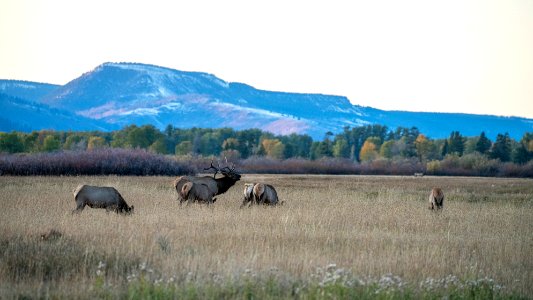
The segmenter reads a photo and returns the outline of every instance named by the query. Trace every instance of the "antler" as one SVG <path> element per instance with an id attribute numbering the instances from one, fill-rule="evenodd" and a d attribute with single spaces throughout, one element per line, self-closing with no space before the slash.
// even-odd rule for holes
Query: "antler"
<path id="1" fill-rule="evenodd" d="M 235 169 L 235 165 L 233 162 L 230 167 L 226 156 L 223 158 L 225 158 L 226 166 L 221 169 L 222 170 L 227 170 L 228 173 L 233 173 Z"/>
<path id="2" fill-rule="evenodd" d="M 217 173 L 221 171 L 220 168 L 220 164 L 218 168 L 213 165 L 213 160 L 212 160 L 209 168 L 204 168 L 204 170 L 208 170 L 213 169 L 215 170 L 215 172 L 213 176 L 213 178 L 215 178 Z"/>

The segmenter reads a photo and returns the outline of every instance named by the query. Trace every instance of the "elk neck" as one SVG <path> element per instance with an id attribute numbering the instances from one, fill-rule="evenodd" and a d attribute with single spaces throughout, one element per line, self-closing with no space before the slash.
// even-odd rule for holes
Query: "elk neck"
<path id="1" fill-rule="evenodd" d="M 240 179 L 236 179 L 226 176 L 225 176 L 221 178 L 216 178 L 215 180 L 217 184 L 218 190 L 218 194 L 220 194 L 224 193 L 238 181 Z"/>

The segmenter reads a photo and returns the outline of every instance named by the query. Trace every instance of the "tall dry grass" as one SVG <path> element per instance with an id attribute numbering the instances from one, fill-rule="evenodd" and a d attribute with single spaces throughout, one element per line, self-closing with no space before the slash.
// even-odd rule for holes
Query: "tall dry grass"
<path id="1" fill-rule="evenodd" d="M 0 255 L 0 296 L 20 295 L 24 290 L 31 296 L 70 294 L 74 288 L 77 296 L 95 293 L 95 282 L 103 286 L 118 286 L 145 275 L 153 279 L 177 283 L 232 282 L 248 278 L 274 276 L 280 281 L 305 282 L 312 279 L 323 280 L 329 265 L 337 274 L 349 274 L 362 282 L 376 280 L 387 276 L 415 288 L 446 278 L 473 280 L 487 278 L 503 288 L 503 292 L 533 298 L 533 192 L 533 181 L 524 179 L 425 177 L 250 175 L 246 175 L 212 206 L 194 205 L 179 207 L 170 177 L 0 177 L 0 247 L 7 251 Z M 80 183 L 116 187 L 136 212 L 130 216 L 123 216 L 88 207 L 80 214 L 70 214 L 75 207 L 72 191 Z M 244 182 L 259 182 L 273 183 L 285 205 L 277 207 L 255 207 L 240 209 Z M 432 186 L 441 186 L 446 196 L 443 212 L 428 211 L 427 197 Z M 40 234 L 54 228 L 64 234 L 60 241 L 40 241 Z M 41 263 L 60 251 L 62 256 L 48 266 Z M 22 266 L 28 269 L 21 272 L 14 270 Z M 54 264 L 62 268 L 54 274 Z"/>

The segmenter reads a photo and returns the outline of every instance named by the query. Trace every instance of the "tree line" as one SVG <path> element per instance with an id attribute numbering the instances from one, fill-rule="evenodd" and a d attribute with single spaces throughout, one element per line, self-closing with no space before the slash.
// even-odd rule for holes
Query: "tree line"
<path id="1" fill-rule="evenodd" d="M 533 132 L 528 132 L 518 141 L 511 138 L 508 133 L 500 133 L 493 142 L 482 131 L 479 136 L 469 137 L 464 136 L 458 131 L 451 132 L 449 137 L 444 139 L 432 139 L 423 134 L 415 127 L 408 128 L 400 127 L 393 130 L 381 125 L 371 125 L 355 127 L 346 127 L 339 133 L 327 132 L 322 141 L 315 141 L 309 135 L 303 134 L 277 135 L 257 129 L 235 130 L 231 128 L 219 128 L 215 129 L 199 128 L 181 129 L 169 125 L 162 131 L 151 125 L 136 126 L 132 125 L 113 132 L 91 131 L 82 132 L 41 130 L 28 133 L 20 132 L 0 132 L 0 153 L 24 153 L 55 152 L 63 150 L 81 151 L 106 148 L 145 149 L 153 153 L 182 156 L 224 156 L 230 159 L 246 159 L 250 157 L 266 157 L 274 159 L 282 159 L 299 158 L 313 160 L 325 158 L 340 158 L 362 163 L 380 160 L 398 160 L 403 159 L 416 160 L 424 164 L 434 161 L 441 161 L 449 157 L 462 157 L 468 155 L 475 155 L 487 159 L 524 164 L 533 159 Z"/>

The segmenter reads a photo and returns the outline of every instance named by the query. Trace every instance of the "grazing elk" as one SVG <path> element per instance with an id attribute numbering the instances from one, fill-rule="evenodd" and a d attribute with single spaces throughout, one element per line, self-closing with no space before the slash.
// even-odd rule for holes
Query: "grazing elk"
<path id="1" fill-rule="evenodd" d="M 253 203 L 253 189 L 256 183 L 245 183 L 244 190 L 243 192 L 244 196 L 243 202 L 240 207 L 242 208 L 242 207 L 248 203 Z"/>
<path id="2" fill-rule="evenodd" d="M 250 205 L 254 203 L 259 204 L 272 205 L 283 204 L 283 202 L 280 203 L 276 191 L 272 185 L 260 183 L 246 183 L 244 191 L 244 199 L 241 205 L 242 208 L 247 202 Z"/>
<path id="3" fill-rule="evenodd" d="M 209 168 L 205 168 L 204 170 L 209 170 L 213 169 L 215 172 L 212 177 L 210 176 L 182 176 L 177 178 L 174 182 L 174 186 L 178 194 L 178 199 L 181 203 L 189 199 L 182 197 L 181 193 L 183 185 L 189 182 L 196 184 L 201 184 L 207 186 L 213 197 L 224 193 L 231 187 L 240 179 L 241 175 L 236 172 L 234 164 L 231 168 L 227 166 L 221 168 L 219 164 L 217 168 L 213 164 L 212 160 Z M 220 178 L 216 178 L 217 172 L 224 176 Z M 207 202 L 207 199 L 197 199 L 203 202 Z M 213 198 L 212 202 L 216 202 L 216 198 Z"/>
<path id="4" fill-rule="evenodd" d="M 433 188 L 431 191 L 429 198 L 429 209 L 442 209 L 443 207 L 444 198 L 444 194 L 441 188 Z"/>
<path id="5" fill-rule="evenodd" d="M 211 204 L 214 202 L 212 193 L 209 189 L 207 185 L 199 183 L 194 183 L 189 181 L 184 184 L 183 185 L 181 190 L 180 195 L 182 199 L 187 199 L 190 203 L 196 201 L 203 202 L 207 202 L 207 204 Z"/>
<path id="6" fill-rule="evenodd" d="M 92 208 L 104 208 L 108 211 L 112 210 L 118 213 L 124 213 L 128 214 L 133 212 L 134 206 L 128 206 L 124 199 L 116 189 L 112 187 L 104 187 L 84 185 L 79 185 L 74 192 L 74 195 L 77 206 L 73 213 L 80 212 L 83 210 L 86 205 Z"/>
<path id="7" fill-rule="evenodd" d="M 258 204 L 274 205 L 278 204 L 279 200 L 276 191 L 272 185 L 260 183 L 257 183 L 253 188 L 253 195 L 256 202 Z"/>

